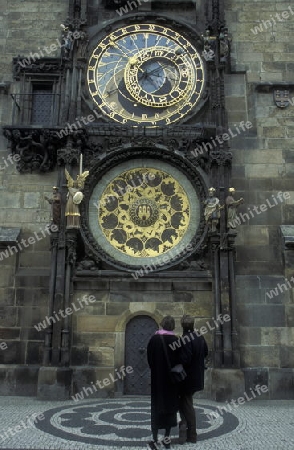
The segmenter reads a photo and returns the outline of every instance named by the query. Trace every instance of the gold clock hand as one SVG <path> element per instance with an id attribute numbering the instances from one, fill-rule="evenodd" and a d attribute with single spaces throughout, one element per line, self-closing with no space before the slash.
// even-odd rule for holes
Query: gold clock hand
<path id="1" fill-rule="evenodd" d="M 119 49 L 126 58 L 130 59 L 130 56 L 126 54 L 124 50 L 120 47 L 118 43 L 113 40 L 111 40 L 110 43 L 110 45 L 114 47 Z"/>
<path id="2" fill-rule="evenodd" d="M 174 56 L 170 60 L 172 61 L 180 56 L 183 56 L 188 53 L 187 52 L 180 50 L 182 49 L 177 49 L 175 52 Z M 164 63 L 166 64 L 161 65 L 158 61 L 158 64 L 160 64 L 162 69 L 163 69 L 169 66 L 171 64 Z M 150 75 L 159 70 L 159 68 L 155 68 L 157 69 L 154 69 L 150 72 L 147 74 Z M 149 58 L 152 59 L 154 58 Z"/>
<path id="3" fill-rule="evenodd" d="M 116 88 L 114 89 L 109 91 L 105 91 L 107 92 L 107 98 L 109 96 L 118 90 L 120 88 Z"/>
<path id="4" fill-rule="evenodd" d="M 159 67 L 155 69 L 154 69 L 150 72 L 148 72 L 148 76 L 153 74 L 157 71 L 161 69 L 160 68 L 162 69 L 166 68 L 170 66 L 171 65 L 166 63 L 162 65 L 159 63 L 157 64 L 160 64 L 161 67 L 159 68 Z M 158 76 L 160 76 L 159 74 Z"/>

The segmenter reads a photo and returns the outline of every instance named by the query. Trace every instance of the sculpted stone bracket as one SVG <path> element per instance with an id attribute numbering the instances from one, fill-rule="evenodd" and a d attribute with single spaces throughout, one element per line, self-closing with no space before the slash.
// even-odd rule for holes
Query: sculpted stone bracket
<path id="1" fill-rule="evenodd" d="M 76 262 L 77 242 L 77 230 L 67 230 L 66 235 L 66 251 L 67 249 L 66 256 L 66 263 L 74 267 Z"/>
<path id="2" fill-rule="evenodd" d="M 0 225 L 0 248 L 7 247 L 8 245 L 12 245 L 17 243 L 21 230 L 20 228 L 16 228 L 2 227 Z"/>
<path id="3" fill-rule="evenodd" d="M 282 225 L 279 227 L 280 241 L 280 245 L 279 245 L 284 268 L 285 277 L 289 278 L 293 276 L 294 258 L 294 225 Z"/>
<path id="4" fill-rule="evenodd" d="M 252 83 L 253 87 L 259 92 L 272 93 L 274 102 L 277 107 L 283 109 L 287 107 L 291 104 L 293 107 L 293 99 L 294 98 L 290 99 L 290 94 L 291 90 L 293 91 L 294 86 L 294 82 L 280 82 L 275 81 L 271 82 L 264 82 Z"/>
<path id="5" fill-rule="evenodd" d="M 129 129 L 130 137 L 123 137 L 124 126 L 113 137 L 111 127 L 106 127 L 105 134 L 95 135 L 92 130 L 80 129 L 72 132 L 67 136 L 60 137 L 60 131 L 55 128 L 20 127 L 6 126 L 3 133 L 10 143 L 11 153 L 20 157 L 16 167 L 20 173 L 47 172 L 54 169 L 55 165 L 62 166 L 69 165 L 78 166 L 81 151 L 84 156 L 84 163 L 87 168 L 91 167 L 93 163 L 106 155 L 121 150 L 128 151 L 141 147 L 144 156 L 144 148 L 156 148 L 159 153 L 163 151 L 184 156 L 195 166 L 200 167 L 208 174 L 213 166 L 230 166 L 232 161 L 232 153 L 218 148 L 209 151 L 208 146 L 212 138 L 208 139 L 207 134 L 211 134 L 212 128 L 208 132 L 203 128 L 189 138 L 178 136 L 177 130 L 170 130 L 169 134 L 154 137 L 150 136 L 132 136 L 133 130 Z M 119 127 L 115 127 L 117 132 Z"/>
<path id="6" fill-rule="evenodd" d="M 280 229 L 281 243 L 281 247 L 282 251 L 285 250 L 293 250 L 294 248 L 294 226 L 292 225 L 282 225 L 278 228 Z"/>
<path id="7" fill-rule="evenodd" d="M 8 94 L 10 87 L 11 83 L 9 82 L 1 82 L 0 85 L 0 93 Z"/>
<path id="8" fill-rule="evenodd" d="M 209 153 L 210 157 L 211 165 L 215 164 L 218 166 L 231 166 L 232 160 L 232 153 L 228 151 L 222 151 L 218 149 L 219 150 L 214 150 Z"/>
<path id="9" fill-rule="evenodd" d="M 21 156 L 16 166 L 19 173 L 38 172 L 47 172 L 53 169 L 56 163 L 57 149 L 61 147 L 64 143 L 64 141 L 58 137 L 58 132 L 54 129 L 45 129 L 25 127 L 21 128 L 9 127 L 4 127 L 4 131 L 3 133 L 10 143 L 12 154 Z"/>
<path id="10" fill-rule="evenodd" d="M 221 237 L 220 244 L 220 250 L 223 252 L 227 251 L 232 252 L 236 251 L 235 250 L 235 240 L 237 236 L 237 232 L 236 231 L 228 230 L 228 232 L 223 233 Z"/>

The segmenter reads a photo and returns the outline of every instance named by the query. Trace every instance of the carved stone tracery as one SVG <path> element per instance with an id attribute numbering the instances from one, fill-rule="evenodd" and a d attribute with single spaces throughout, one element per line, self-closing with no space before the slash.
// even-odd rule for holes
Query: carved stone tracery
<path id="1" fill-rule="evenodd" d="M 47 172 L 53 169 L 56 163 L 57 150 L 62 144 L 62 142 L 55 131 L 47 129 L 22 128 L 16 129 L 11 127 L 4 127 L 4 135 L 10 143 L 11 147 L 11 153 L 14 155 L 19 155 L 20 158 L 16 165 L 18 172 L 23 173 L 36 171 L 41 172 Z"/>
<path id="2" fill-rule="evenodd" d="M 34 58 L 34 61 L 32 63 L 32 58 L 19 55 L 13 58 L 13 72 L 15 80 L 19 80 L 21 75 L 28 74 L 36 74 L 40 75 L 45 74 L 43 75 L 50 74 L 58 74 L 62 71 L 61 62 L 60 58 L 50 57 L 46 57 Z"/>

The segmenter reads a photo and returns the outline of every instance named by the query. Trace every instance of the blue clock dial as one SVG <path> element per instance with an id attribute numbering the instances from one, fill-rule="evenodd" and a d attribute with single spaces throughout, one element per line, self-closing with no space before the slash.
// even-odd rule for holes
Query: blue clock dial
<path id="1" fill-rule="evenodd" d="M 93 99 L 105 115 L 116 122 L 133 125 L 141 124 L 145 126 L 159 126 L 172 124 L 184 118 L 199 102 L 204 88 L 205 80 L 203 62 L 195 47 L 183 36 L 169 28 L 153 24 L 134 24 L 116 30 L 100 41 L 91 56 L 88 67 L 88 86 Z"/>

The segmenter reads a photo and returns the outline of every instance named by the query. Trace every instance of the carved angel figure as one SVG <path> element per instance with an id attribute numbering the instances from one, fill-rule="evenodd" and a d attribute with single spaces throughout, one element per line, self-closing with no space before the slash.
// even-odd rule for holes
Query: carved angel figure
<path id="1" fill-rule="evenodd" d="M 84 187 L 85 180 L 89 174 L 89 171 L 84 171 L 82 174 L 78 175 L 76 180 L 73 180 L 66 168 L 65 173 L 67 181 L 67 186 L 68 190 L 66 208 L 65 212 L 66 220 L 66 229 L 73 228 L 80 228 L 80 218 L 79 205 L 83 199 L 83 195 L 82 191 Z"/>

